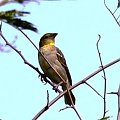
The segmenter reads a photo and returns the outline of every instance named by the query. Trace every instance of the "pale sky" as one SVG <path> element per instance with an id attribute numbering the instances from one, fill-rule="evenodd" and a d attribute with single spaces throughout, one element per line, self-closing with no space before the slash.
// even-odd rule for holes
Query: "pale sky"
<path id="1" fill-rule="evenodd" d="M 56 38 L 56 44 L 63 52 L 66 58 L 67 63 L 72 77 L 73 84 L 74 84 L 81 80 L 99 68 L 100 64 L 96 46 L 96 43 L 98 39 L 98 34 L 102 35 L 101 36 L 101 40 L 99 45 L 101 54 L 102 56 L 103 64 L 106 64 L 120 57 L 120 39 L 120 29 L 115 21 L 104 5 L 103 0 L 83 1 L 78 0 L 74 1 L 64 1 L 55 2 L 41 1 L 39 6 L 35 3 L 28 4 L 25 8 L 17 4 L 13 4 L 4 6 L 0 8 L 1 11 L 11 9 L 17 9 L 31 12 L 31 14 L 23 18 L 30 21 L 37 26 L 39 30 L 38 34 L 26 30 L 25 32 L 38 47 L 39 40 L 42 35 L 48 32 L 56 32 L 59 34 Z M 58 94 L 54 92 L 49 84 L 45 85 L 40 80 L 38 77 L 38 73 L 25 64 L 20 57 L 15 51 L 8 53 L 0 53 L 0 77 L 0 118 L 3 120 L 32 120 L 36 113 L 40 111 L 46 104 L 47 89 L 48 91 L 49 89 L 50 101 L 55 98 Z M 84 84 L 72 90 L 76 98 L 76 107 L 79 113 L 83 120 L 96 120 L 102 118 L 103 114 L 103 100 L 90 88 Z M 27 60 L 36 67 L 40 69 L 37 56 L 38 52 L 19 31 L 6 24 L 3 24 L 3 33 L 7 40 L 12 41 L 15 35 L 18 35 L 18 38 L 15 44 L 18 50 L 20 50 Z M 72 109 L 67 109 L 63 111 L 59 112 L 59 110 L 65 107 L 63 98 L 59 99 L 52 107 L 41 116 L 38 120 L 67 120 L 65 119 L 74 120 L 78 120 L 78 117 Z M 120 82 L 120 62 L 106 69 L 107 83 L 107 92 L 117 92 Z M 107 95 L 107 115 L 111 117 L 110 120 L 116 120 L 117 114 L 117 96 L 113 95 Z M 88 83 L 96 89 L 96 90 L 103 95 L 103 89 L 104 81 L 102 77 L 103 76 L 102 72 L 90 79 Z M 117 6 L 117 2 L 113 3 L 109 3 L 110 7 L 114 10 Z M 0 43 L 4 43 L 1 39 Z"/>

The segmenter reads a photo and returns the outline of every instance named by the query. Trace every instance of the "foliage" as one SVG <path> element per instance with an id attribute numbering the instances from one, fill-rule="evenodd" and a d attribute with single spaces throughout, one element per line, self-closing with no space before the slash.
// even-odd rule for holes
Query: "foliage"
<path id="1" fill-rule="evenodd" d="M 4 11 L 0 12 L 0 20 L 9 24 L 17 28 L 24 29 L 33 30 L 31 31 L 37 32 L 37 28 L 36 27 L 35 28 L 33 24 L 27 21 L 23 20 L 17 17 L 21 17 L 25 15 L 26 14 L 30 14 L 30 12 L 20 11 L 15 10 L 11 10 L 9 11 Z"/>

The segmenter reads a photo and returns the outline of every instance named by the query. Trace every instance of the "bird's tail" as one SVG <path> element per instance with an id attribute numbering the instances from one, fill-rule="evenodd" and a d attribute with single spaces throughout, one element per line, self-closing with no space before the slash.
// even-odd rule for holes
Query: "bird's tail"
<path id="1" fill-rule="evenodd" d="M 73 91 L 69 91 L 69 93 L 67 92 L 64 96 L 64 100 L 66 105 L 67 104 L 71 106 L 72 104 L 70 97 L 71 94 L 71 96 L 72 100 L 74 105 L 75 105 L 75 97 L 72 92 Z M 63 92 L 64 91 L 67 89 L 66 86 L 62 85 Z M 68 94 L 70 93 L 70 95 Z"/>

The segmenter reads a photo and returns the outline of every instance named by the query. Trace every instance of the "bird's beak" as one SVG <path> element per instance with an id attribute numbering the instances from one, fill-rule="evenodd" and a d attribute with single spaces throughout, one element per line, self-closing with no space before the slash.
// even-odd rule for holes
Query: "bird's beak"
<path id="1" fill-rule="evenodd" d="M 55 39 L 55 37 L 56 37 L 58 33 L 52 33 Z"/>

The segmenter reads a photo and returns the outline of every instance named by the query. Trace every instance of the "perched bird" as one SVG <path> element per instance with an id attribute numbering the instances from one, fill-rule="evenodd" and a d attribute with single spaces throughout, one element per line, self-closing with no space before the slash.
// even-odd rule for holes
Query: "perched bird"
<path id="1" fill-rule="evenodd" d="M 44 73 L 53 83 L 58 84 L 61 82 L 64 82 L 60 85 L 62 86 L 62 90 L 65 91 L 67 89 L 67 85 L 68 87 L 72 86 L 72 81 L 70 73 L 66 63 L 66 61 L 63 54 L 60 49 L 55 46 L 55 38 L 57 35 L 57 33 L 47 33 L 41 37 L 39 44 L 39 48 L 40 52 L 38 52 L 38 60 L 41 67 Z M 70 94 L 70 95 L 68 94 L 68 92 L 64 95 L 65 103 L 66 104 L 67 104 L 71 106 L 72 104 L 71 99 L 70 101 L 70 96 L 71 94 L 71 97 L 74 105 L 75 103 L 75 98 L 72 92 L 73 91 L 69 91 Z M 44 56 L 47 60 L 47 61 L 42 57 Z M 40 53 L 41 51 L 42 55 Z M 63 80 L 61 80 L 62 77 Z M 65 82 L 62 81 L 64 80 Z M 66 82 L 67 84 L 64 83 Z M 49 65 L 48 63 L 49 61 Z M 56 72 L 57 70 L 57 74 Z M 61 75 L 61 78 L 60 77 Z"/>

